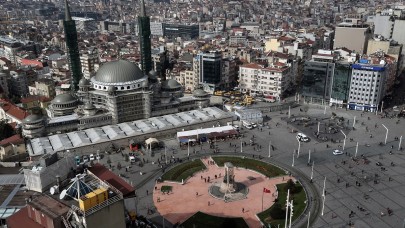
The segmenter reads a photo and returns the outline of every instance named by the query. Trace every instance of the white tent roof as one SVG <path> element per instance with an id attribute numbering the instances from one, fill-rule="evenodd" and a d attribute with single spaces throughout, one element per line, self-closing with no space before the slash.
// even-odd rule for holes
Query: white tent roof
<path id="1" fill-rule="evenodd" d="M 145 143 L 149 145 L 150 144 L 154 143 L 158 143 L 159 141 L 155 138 L 150 138 L 146 140 L 145 139 Z"/>
<path id="2" fill-rule="evenodd" d="M 223 132 L 227 131 L 234 130 L 234 127 L 232 126 L 220 126 L 222 127 L 218 127 L 199 129 L 187 131 L 177 132 L 177 138 L 183 137 L 194 136 L 194 135 L 207 134 L 215 132 Z"/>

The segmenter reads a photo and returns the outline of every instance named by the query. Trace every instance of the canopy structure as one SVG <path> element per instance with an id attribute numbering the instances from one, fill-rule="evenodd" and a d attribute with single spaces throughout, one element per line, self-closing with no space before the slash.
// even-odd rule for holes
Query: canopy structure
<path id="1" fill-rule="evenodd" d="M 147 138 L 149 139 L 145 140 L 145 143 L 148 145 L 150 145 L 154 143 L 159 143 L 159 141 L 155 138 Z"/>
<path id="2" fill-rule="evenodd" d="M 177 132 L 177 137 L 180 143 L 185 143 L 199 140 L 202 138 L 206 138 L 213 139 L 216 137 L 225 137 L 240 134 L 235 130 L 233 126 L 223 126 L 221 127 L 217 127 L 201 129 L 187 131 Z"/>

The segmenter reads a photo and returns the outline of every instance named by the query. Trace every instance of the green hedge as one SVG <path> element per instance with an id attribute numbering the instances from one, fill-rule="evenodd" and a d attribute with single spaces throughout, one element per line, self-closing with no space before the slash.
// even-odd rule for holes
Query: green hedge
<path id="1" fill-rule="evenodd" d="M 280 225 L 280 227 L 284 227 L 285 220 L 285 209 L 287 194 L 286 187 L 287 183 L 277 185 L 278 195 L 277 201 L 281 206 L 281 208 L 277 207 L 276 203 L 266 210 L 258 214 L 259 219 L 265 224 L 270 224 L 273 226 L 271 227 Z M 292 221 L 299 217 L 303 212 L 306 206 L 305 200 L 307 200 L 305 192 L 299 182 L 295 186 L 296 190 L 296 194 L 290 194 L 290 202 L 292 198 L 293 200 L 294 209 Z M 281 213 L 284 213 L 283 219 L 273 219 L 270 215 L 277 215 Z"/>
<path id="2" fill-rule="evenodd" d="M 199 159 L 193 161 L 184 163 L 177 166 L 171 169 L 162 176 L 163 181 L 169 180 L 167 181 L 174 181 L 181 182 L 181 181 L 186 179 L 190 176 L 197 172 L 205 169 L 205 164 L 204 166 L 203 162 Z"/>
<path id="3" fill-rule="evenodd" d="M 219 165 L 217 166 L 222 166 L 227 162 L 231 162 L 234 166 L 244 168 L 250 169 L 258 172 L 270 178 L 286 174 L 285 171 L 279 168 L 264 162 L 257 160 L 248 158 L 236 157 L 223 156 L 219 156 L 217 157 L 212 157 L 214 161 Z"/>
<path id="4" fill-rule="evenodd" d="M 239 217 L 240 218 L 219 217 L 206 214 L 201 212 L 198 212 L 192 216 L 179 226 L 181 227 L 188 228 L 207 228 L 205 227 L 214 228 L 247 228 L 249 227 L 243 218 Z"/>

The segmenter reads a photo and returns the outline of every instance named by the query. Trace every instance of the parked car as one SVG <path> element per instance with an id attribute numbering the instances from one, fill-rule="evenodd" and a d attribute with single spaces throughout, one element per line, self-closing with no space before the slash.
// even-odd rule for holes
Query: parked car
<path id="1" fill-rule="evenodd" d="M 94 154 L 90 154 L 89 157 L 90 162 L 91 161 L 95 160 L 95 158 Z"/>
<path id="2" fill-rule="evenodd" d="M 83 163 L 85 163 L 89 162 L 89 157 L 86 155 L 85 155 L 81 158 L 83 159 Z"/>
<path id="3" fill-rule="evenodd" d="M 333 151 L 333 155 L 341 155 L 344 153 L 341 151 L 336 149 L 336 150 Z"/>

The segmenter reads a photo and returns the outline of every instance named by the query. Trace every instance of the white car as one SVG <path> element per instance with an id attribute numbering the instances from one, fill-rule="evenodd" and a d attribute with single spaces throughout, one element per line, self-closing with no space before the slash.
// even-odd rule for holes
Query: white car
<path id="1" fill-rule="evenodd" d="M 337 150 L 337 149 L 333 151 L 333 155 L 342 155 L 343 153 L 343 151 Z"/>
<path id="2" fill-rule="evenodd" d="M 86 155 L 84 155 L 82 159 L 83 161 L 83 163 L 85 163 L 89 162 L 89 157 Z"/>
<path id="3" fill-rule="evenodd" d="M 309 139 L 306 135 L 302 133 L 298 133 L 296 137 L 299 141 L 305 142 L 309 141 Z"/>
<path id="4" fill-rule="evenodd" d="M 96 160 L 95 159 L 95 158 L 94 154 L 90 154 L 89 157 L 90 161 Z"/>

